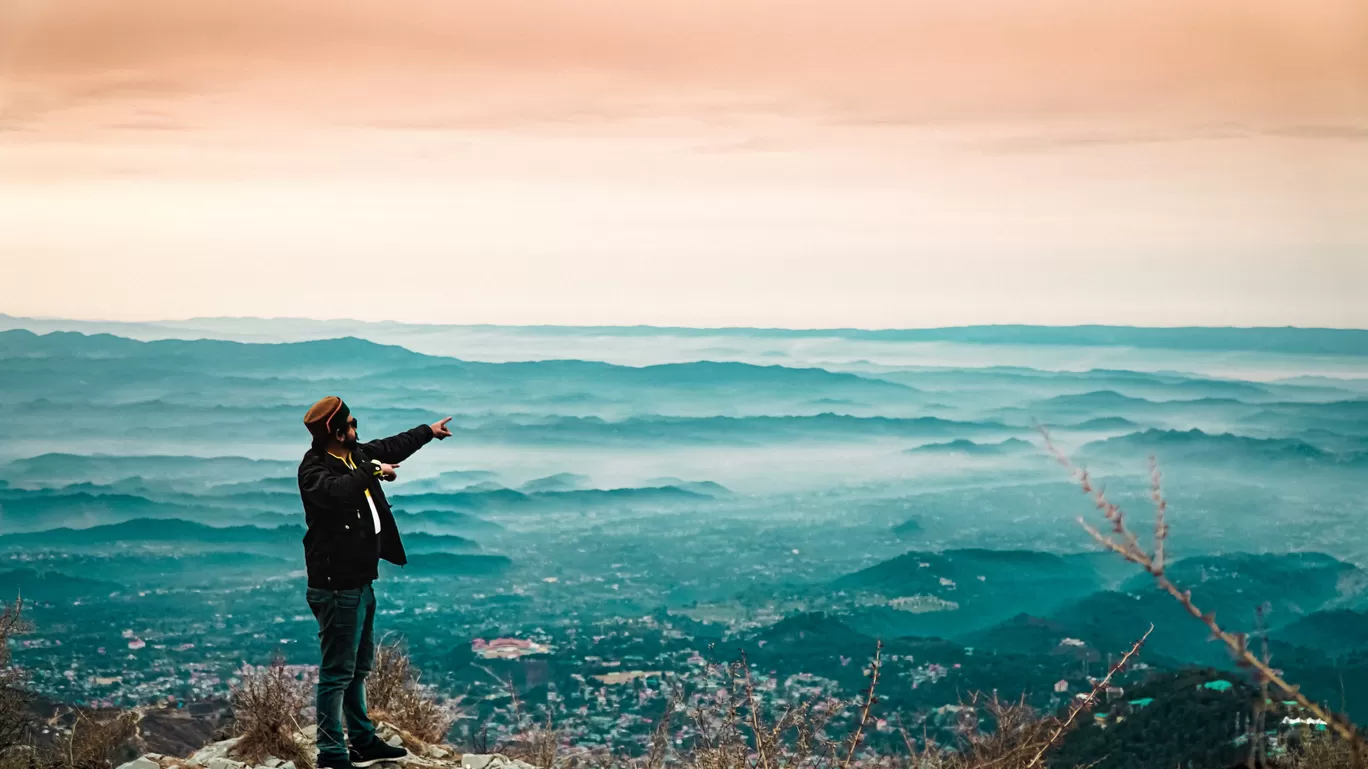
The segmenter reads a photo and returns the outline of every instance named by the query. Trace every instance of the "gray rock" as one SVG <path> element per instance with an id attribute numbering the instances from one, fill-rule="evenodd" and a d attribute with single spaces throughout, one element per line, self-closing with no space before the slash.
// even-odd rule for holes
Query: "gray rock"
<path id="1" fill-rule="evenodd" d="M 462 756 L 461 769 L 536 769 L 531 765 L 521 761 L 512 759 L 502 754 L 466 754 Z"/>
<path id="2" fill-rule="evenodd" d="M 244 769 L 245 765 L 243 762 L 233 760 L 224 756 L 217 756 L 211 758 L 205 762 L 206 769 Z"/>
<path id="3" fill-rule="evenodd" d="M 397 735 L 395 735 L 384 741 L 392 747 L 402 747 L 402 738 Z"/>
<path id="4" fill-rule="evenodd" d="M 442 759 L 446 758 L 451 754 L 445 749 L 438 746 L 434 746 L 429 749 L 428 753 L 429 757 L 436 759 Z"/>
<path id="5" fill-rule="evenodd" d="M 212 743 L 202 748 L 191 757 L 190 762 L 204 766 L 208 766 L 209 761 L 216 758 L 223 758 L 227 756 L 229 750 L 238 743 L 238 738 L 232 738 L 214 743 Z"/>
<path id="6" fill-rule="evenodd" d="M 264 766 L 268 769 L 275 769 L 283 763 L 281 759 L 272 756 L 265 759 Z"/>
<path id="7" fill-rule="evenodd" d="M 121 765 L 117 769 L 160 769 L 159 763 L 147 756 L 143 756 Z"/>
<path id="8" fill-rule="evenodd" d="M 279 769 L 296 769 L 295 765 L 293 761 L 290 761 L 283 764 Z"/>

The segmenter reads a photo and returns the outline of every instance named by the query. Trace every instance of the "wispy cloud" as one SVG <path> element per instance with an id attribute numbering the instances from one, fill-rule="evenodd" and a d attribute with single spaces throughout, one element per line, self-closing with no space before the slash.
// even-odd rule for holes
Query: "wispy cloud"
<path id="1" fill-rule="evenodd" d="M 1362 114 L 1368 89 L 1368 7 L 1357 0 L 1251 0 L 1236 4 L 1206 0 L 1131 0 L 1102 4 L 1065 0 L 1027 4 L 1006 0 L 891 2 L 887 0 L 638 0 L 538 0 L 530 3 L 412 0 L 403 4 L 244 0 L 227 3 L 188 3 L 177 0 L 73 0 L 61 3 L 6 3 L 2 25 L 18 29 L 3 77 L 23 96 L 11 110 L 26 120 L 71 106 L 104 103 L 113 113 L 159 95 L 172 102 L 188 93 L 228 93 L 220 118 L 243 121 L 286 114 L 305 122 L 339 117 L 382 123 L 479 125 L 602 120 L 725 110 L 778 109 L 858 123 L 920 124 L 930 120 L 1018 120 L 1067 114 L 1137 115 L 1158 114 L 1292 119 L 1299 114 Z"/>
<path id="2" fill-rule="evenodd" d="M 0 284 L 0 309 L 27 314 L 127 317 L 253 314 L 336 316 L 336 294 L 312 280 L 319 262 L 366 278 L 366 317 L 509 322 L 660 322 L 708 325 L 931 325 L 979 320 L 1225 322 L 1363 325 L 1368 157 L 1368 5 L 1359 0 L 574 0 L 359 0 L 62 0 L 0 0 L 0 253 L 19 255 L 28 267 Z"/>

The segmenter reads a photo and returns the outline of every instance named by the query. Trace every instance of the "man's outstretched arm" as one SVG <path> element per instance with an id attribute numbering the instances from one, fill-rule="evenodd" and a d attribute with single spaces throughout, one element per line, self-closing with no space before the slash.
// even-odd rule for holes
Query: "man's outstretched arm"
<path id="1" fill-rule="evenodd" d="M 397 464 L 405 460 L 435 437 L 440 440 L 453 434 L 447 426 L 452 417 L 447 417 L 430 425 L 422 425 L 390 437 L 378 439 L 361 444 L 361 448 L 367 456 L 388 464 Z"/>

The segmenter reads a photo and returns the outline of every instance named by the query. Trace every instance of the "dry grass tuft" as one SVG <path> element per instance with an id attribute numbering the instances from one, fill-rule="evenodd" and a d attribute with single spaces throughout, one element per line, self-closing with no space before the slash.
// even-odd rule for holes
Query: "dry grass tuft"
<path id="1" fill-rule="evenodd" d="M 52 754 L 43 764 L 54 769 L 108 769 L 132 757 L 135 752 L 131 746 L 136 734 L 139 717 L 135 711 L 123 711 L 111 716 L 100 718 L 86 711 L 76 711 L 76 716 L 67 739 L 57 746 Z"/>
<path id="2" fill-rule="evenodd" d="M 270 756 L 294 762 L 301 769 L 313 769 L 313 750 L 296 740 L 296 734 L 301 730 L 304 709 L 311 703 L 314 691 L 314 682 L 311 677 L 298 675 L 287 668 L 282 658 L 278 657 L 268 666 L 244 666 L 238 674 L 240 681 L 231 691 L 230 700 L 234 718 L 234 728 L 240 739 L 233 749 L 235 755 L 253 764 L 259 764 Z"/>
<path id="3" fill-rule="evenodd" d="M 1316 734 L 1307 730 L 1290 746 L 1287 755 L 1273 765 L 1280 769 L 1365 769 L 1366 764 L 1356 753 L 1352 745 L 1334 735 Z"/>
<path id="4" fill-rule="evenodd" d="M 30 697 L 21 687 L 25 681 L 24 672 L 10 663 L 9 639 L 29 631 L 29 627 L 22 615 L 22 602 L 16 598 L 15 603 L 4 608 L 0 613 L 0 758 L 5 757 L 14 749 L 26 744 L 31 716 L 29 710 Z"/>
<path id="5" fill-rule="evenodd" d="M 374 721 L 382 720 L 429 744 L 439 744 L 444 742 L 452 725 L 460 716 L 459 701 L 442 699 L 433 688 L 421 683 L 420 676 L 401 643 L 382 643 L 376 646 L 373 668 L 366 681 L 367 706 Z"/>
<path id="6" fill-rule="evenodd" d="M 710 665 L 710 677 L 721 681 L 717 688 L 691 698 L 678 687 L 672 689 L 661 717 L 657 720 L 646 756 L 629 755 L 608 749 L 582 750 L 565 743 L 550 719 L 541 724 L 523 712 L 510 683 L 518 737 L 496 750 L 543 769 L 846 769 L 874 767 L 885 769 L 1044 769 L 1049 752 L 1074 726 L 1078 715 L 1089 710 L 1115 674 L 1128 665 L 1148 637 L 1148 633 L 1119 660 L 1086 698 L 1080 699 L 1064 717 L 1042 716 L 1021 702 L 1011 703 L 974 694 L 961 712 L 957 745 L 948 748 L 925 740 L 922 748 L 903 730 L 902 736 L 906 751 L 866 747 L 863 738 L 876 718 L 882 657 L 880 644 L 865 672 L 870 684 L 852 700 L 818 698 L 777 709 L 767 706 L 756 693 L 745 658 L 726 666 Z M 689 742 L 678 745 L 671 737 L 681 719 L 691 723 Z M 995 725 L 990 731 L 979 726 L 984 719 Z"/>

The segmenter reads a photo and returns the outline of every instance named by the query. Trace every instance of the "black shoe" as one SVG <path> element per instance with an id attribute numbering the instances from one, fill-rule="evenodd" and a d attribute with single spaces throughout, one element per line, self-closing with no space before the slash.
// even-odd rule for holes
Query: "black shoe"
<path id="1" fill-rule="evenodd" d="M 326 756 L 320 754 L 317 759 L 316 764 L 316 769 L 356 769 L 354 765 L 348 758 L 341 758 Z"/>
<path id="2" fill-rule="evenodd" d="M 355 748 L 349 748 L 349 757 L 351 765 L 359 769 L 371 766 L 378 763 L 388 761 L 396 761 L 409 756 L 409 752 L 403 747 L 394 747 L 387 744 L 377 738 L 372 744 L 363 750 Z"/>

